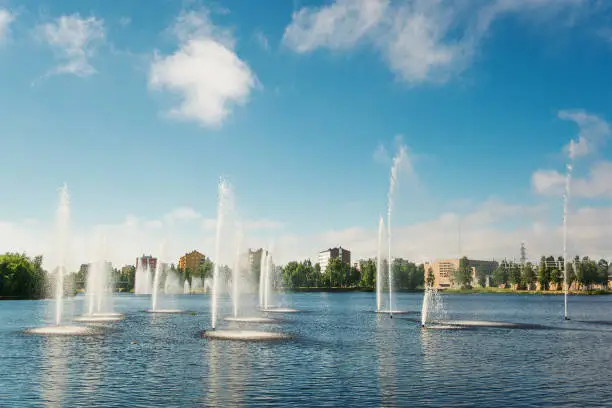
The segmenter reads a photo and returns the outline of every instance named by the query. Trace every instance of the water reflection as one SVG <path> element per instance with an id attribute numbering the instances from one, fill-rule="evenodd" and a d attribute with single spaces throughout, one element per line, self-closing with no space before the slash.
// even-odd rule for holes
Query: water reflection
<path id="1" fill-rule="evenodd" d="M 396 334 L 393 321 L 386 316 L 378 316 L 376 321 L 375 342 L 377 354 L 377 370 L 379 386 L 380 406 L 398 406 L 398 402 L 396 394 L 397 388 L 396 377 L 397 379 L 396 358 L 400 356 L 399 341 L 395 337 Z"/>
<path id="2" fill-rule="evenodd" d="M 44 338 L 44 349 L 42 365 L 40 373 L 40 384 L 44 406 L 49 407 L 61 407 L 67 405 L 63 403 L 67 389 L 67 361 L 72 350 L 72 343 L 68 338 L 54 337 Z"/>
<path id="3" fill-rule="evenodd" d="M 222 407 L 233 406 L 237 407 L 245 405 L 245 391 L 247 387 L 247 374 L 250 370 L 250 366 L 248 358 L 248 344 L 241 342 L 221 342 L 214 340 L 208 342 L 209 362 L 208 376 L 204 384 L 207 388 L 203 394 L 205 397 L 204 405 L 211 407 Z"/>

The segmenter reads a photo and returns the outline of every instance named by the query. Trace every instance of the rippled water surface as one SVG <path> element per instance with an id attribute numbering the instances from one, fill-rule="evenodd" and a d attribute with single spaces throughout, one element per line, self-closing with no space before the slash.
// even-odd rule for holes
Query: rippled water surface
<path id="1" fill-rule="evenodd" d="M 0 301 L 0 406 L 127 407 L 340 406 L 350 407 L 437 406 L 525 407 L 532 406 L 612 406 L 612 296 L 570 297 L 571 322 L 562 320 L 563 300 L 560 296 L 506 295 L 443 295 L 449 319 L 495 321 L 535 324 L 538 328 L 498 328 L 480 327 L 457 330 L 421 330 L 419 313 L 389 316 L 372 313 L 375 303 L 374 293 L 306 293 L 284 295 L 282 304 L 305 312 L 269 316 L 284 320 L 275 325 L 221 323 L 222 328 L 247 328 L 285 332 L 296 336 L 293 340 L 270 343 L 233 342 L 200 338 L 201 331 L 209 328 L 209 298 L 205 295 L 183 295 L 165 299 L 165 305 L 195 312 L 188 314 L 151 314 L 142 312 L 150 307 L 150 297 L 116 296 L 116 310 L 126 314 L 125 320 L 103 325 L 101 334 L 89 337 L 48 337 L 22 334 L 24 329 L 51 323 L 52 301 Z M 421 309 L 422 294 L 397 294 L 397 308 L 415 312 Z M 83 311 L 83 296 L 67 301 L 65 322 Z M 220 310 L 226 314 L 232 309 L 227 298 Z"/>

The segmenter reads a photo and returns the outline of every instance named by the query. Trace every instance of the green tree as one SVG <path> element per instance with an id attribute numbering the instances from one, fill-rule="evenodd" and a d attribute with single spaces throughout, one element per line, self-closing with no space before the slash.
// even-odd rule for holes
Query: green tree
<path id="1" fill-rule="evenodd" d="M 369 259 L 361 265 L 361 276 L 360 285 L 362 288 L 366 288 L 370 289 L 375 287 L 376 281 L 376 263 L 374 259 Z"/>
<path id="2" fill-rule="evenodd" d="M 471 288 L 472 276 L 471 269 L 469 266 L 469 261 L 467 257 L 462 257 L 459 262 L 459 266 L 454 273 L 454 282 L 462 288 Z"/>
<path id="3" fill-rule="evenodd" d="M 25 254 L 7 253 L 4 255 L 0 255 L 0 296 L 37 299 L 43 297 L 45 288 L 46 274 L 42 269 L 42 257 L 36 257 L 33 262 Z"/>
<path id="4" fill-rule="evenodd" d="M 426 283 L 428 287 L 433 287 L 435 283 L 435 278 L 433 270 L 430 266 L 428 269 Z"/>
<path id="5" fill-rule="evenodd" d="M 550 270 L 547 266 L 547 259 L 543 255 L 540 260 L 540 264 L 538 268 L 538 282 L 539 280 L 541 290 L 548 290 L 549 286 L 550 278 Z"/>
<path id="6" fill-rule="evenodd" d="M 502 261 L 494 271 L 492 275 L 492 281 L 494 286 L 499 286 L 508 282 L 508 264 L 504 261 Z"/>
<path id="7" fill-rule="evenodd" d="M 477 267 L 476 270 L 476 275 L 479 286 L 484 287 L 486 286 L 487 278 L 487 276 L 486 271 L 481 268 Z"/>
<path id="8" fill-rule="evenodd" d="M 527 262 L 523 267 L 521 273 L 521 279 L 523 284 L 525 288 L 530 289 L 531 289 L 537 278 L 533 266 L 530 262 Z"/>
<path id="9" fill-rule="evenodd" d="M 609 273 L 609 266 L 608 262 L 604 259 L 600 259 L 597 266 L 598 270 L 598 282 L 602 287 L 602 289 L 607 289 L 608 285 Z"/>
<path id="10" fill-rule="evenodd" d="M 513 262 L 509 264 L 508 269 L 508 274 L 510 283 L 518 288 L 521 286 L 521 270 L 518 264 L 517 264 Z"/>

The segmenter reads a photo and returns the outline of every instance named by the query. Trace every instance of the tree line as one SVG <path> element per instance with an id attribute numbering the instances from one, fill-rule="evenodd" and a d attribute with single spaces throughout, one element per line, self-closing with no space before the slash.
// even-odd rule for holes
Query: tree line
<path id="1" fill-rule="evenodd" d="M 0 255 L 0 298 L 40 299 L 44 297 L 48 291 L 47 278 L 48 273 L 42 267 L 42 256 L 37 256 L 33 258 L 29 258 L 25 254 L 11 253 Z"/>
<path id="2" fill-rule="evenodd" d="M 563 289 L 565 263 L 563 257 L 542 256 L 537 266 L 529 262 L 522 264 L 506 260 L 502 261 L 489 277 L 490 286 L 506 286 L 521 290 L 534 290 L 537 286 L 542 291 Z M 568 281 L 569 286 L 573 285 L 580 290 L 591 290 L 597 285 L 604 289 L 608 287 L 609 271 L 610 266 L 605 259 L 595 261 L 586 256 L 581 258 L 577 256 L 567 263 Z M 452 278 L 453 283 L 463 288 L 469 288 L 475 283 L 482 287 L 486 286 L 487 274 L 476 265 L 476 282 L 474 282 L 468 257 L 462 257 L 459 266 L 455 271 Z"/>
<path id="3" fill-rule="evenodd" d="M 280 268 L 282 286 L 288 288 L 355 288 L 369 290 L 376 288 L 376 277 L 377 263 L 375 259 L 370 259 L 363 261 L 356 267 L 343 262 L 337 258 L 329 260 L 326 269 L 322 271 L 319 263 L 314 264 L 309 260 L 289 262 Z M 393 288 L 397 290 L 413 290 L 424 287 L 424 268 L 422 264 L 418 265 L 412 262 L 399 258 L 392 261 Z M 382 266 L 383 278 L 383 288 L 388 288 L 388 265 L 385 261 Z"/>

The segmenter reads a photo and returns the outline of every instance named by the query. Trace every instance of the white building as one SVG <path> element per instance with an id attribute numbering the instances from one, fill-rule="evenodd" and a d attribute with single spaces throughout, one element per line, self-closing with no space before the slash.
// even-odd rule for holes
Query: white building
<path id="1" fill-rule="evenodd" d="M 343 262 L 349 265 L 351 264 L 351 255 L 350 251 L 341 247 L 334 248 L 330 248 L 326 250 L 319 252 L 318 257 L 318 262 L 320 266 L 321 273 L 325 272 L 330 259 L 334 259 L 338 258 Z"/>

